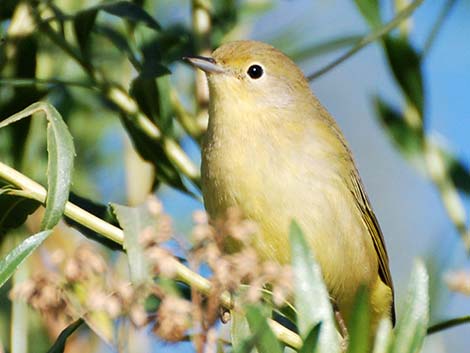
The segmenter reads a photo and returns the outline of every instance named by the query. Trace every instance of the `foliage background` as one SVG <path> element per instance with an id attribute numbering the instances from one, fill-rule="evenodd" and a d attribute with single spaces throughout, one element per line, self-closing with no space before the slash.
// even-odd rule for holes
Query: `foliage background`
<path id="1" fill-rule="evenodd" d="M 468 297 L 449 292 L 442 276 L 449 271 L 468 266 L 464 247 L 458 232 L 447 214 L 436 186 L 408 162 L 388 137 L 374 110 L 373 97 L 379 95 L 399 107 L 404 107 L 404 100 L 395 82 L 381 46 L 375 42 L 313 82 L 312 87 L 323 103 L 338 121 L 351 145 L 368 193 L 385 234 L 400 309 L 413 258 L 420 255 L 427 260 L 432 283 L 431 322 L 444 318 L 464 315 L 470 308 Z M 153 179 L 149 167 L 141 163 L 134 153 L 117 114 L 92 91 L 78 87 L 65 90 L 61 87 L 50 90 L 48 98 L 64 116 L 74 138 L 77 154 L 72 191 L 99 202 L 139 203 Z M 467 40 L 470 24 L 467 20 L 470 7 L 468 0 L 444 2 L 426 1 L 417 10 L 410 24 L 410 41 L 417 49 L 422 47 L 445 3 L 452 3 L 452 8 L 423 63 L 424 84 L 426 96 L 426 116 L 425 131 L 447 144 L 467 168 L 470 162 L 470 111 L 467 103 L 470 90 L 470 45 Z M 214 29 L 213 41 L 250 38 L 270 42 L 293 57 L 307 74 L 314 71 L 338 56 L 345 48 L 322 55 L 306 49 L 338 37 L 360 36 L 371 30 L 352 1 L 299 1 L 213 1 L 220 14 L 221 23 L 225 25 L 232 19 L 236 25 L 229 33 L 223 25 Z M 0 129 L 0 160 L 18 168 L 34 179 L 45 185 L 45 125 L 35 118 L 14 130 Z M 2 78 L 22 77 L 56 78 L 81 81 L 85 78 L 80 68 L 50 42 L 42 40 L 36 43 L 40 49 L 36 63 L 31 62 L 34 43 L 26 43 L 15 73 L 11 62 L 2 61 Z M 93 60 L 109 77 L 127 87 L 137 72 L 128 63 L 123 52 L 114 48 L 107 39 L 94 34 Z M 186 235 L 191 227 L 192 210 L 203 208 L 194 198 L 163 185 L 158 191 L 167 211 L 173 216 L 175 229 Z M 165 30 L 176 24 L 191 31 L 191 5 L 189 1 L 156 1 L 147 3 L 145 7 Z M 196 112 L 192 69 L 186 66 L 174 56 L 163 61 L 171 70 L 170 81 L 180 95 L 183 104 L 189 112 Z M 5 118 L 42 97 L 44 86 L 18 88 L 14 93 L 4 80 L 0 94 L 0 119 Z M 428 337 L 425 352 L 463 352 L 470 342 L 464 326 Z M 10 286 L 1 288 L 2 300 L 0 322 L 1 343 L 8 343 L 9 309 L 6 296 Z M 199 153 L 196 143 L 177 127 L 171 131 L 195 163 L 199 163 Z M 53 3 L 69 15 L 97 3 L 91 1 L 60 0 Z M 6 34 L 10 24 L 8 10 L 17 6 L 16 0 L 0 3 L 1 31 Z M 130 39 L 127 29 L 113 16 L 100 12 L 99 22 L 118 28 Z M 73 242 L 63 239 L 67 229 L 48 240 L 48 246 L 74 247 Z M 48 346 L 48 339 L 36 318 L 30 335 Z M 16 242 L 14 234 L 2 239 L 2 250 L 5 254 Z M 386 18 L 392 17 L 393 1 L 382 1 L 382 12 Z M 459 192 L 467 215 L 470 210 L 468 193 Z M 173 54 L 184 55 L 198 49 L 190 44 Z M 137 39 L 143 39 L 151 32 L 138 26 Z M 23 134 L 28 128 L 31 133 L 25 142 Z M 8 50 L 3 44 L 2 55 L 3 60 Z M 97 350 L 107 351 L 107 347 L 99 344 Z M 183 41 L 194 42 L 192 38 L 183 36 Z M 11 96 L 20 98 L 10 105 Z"/>

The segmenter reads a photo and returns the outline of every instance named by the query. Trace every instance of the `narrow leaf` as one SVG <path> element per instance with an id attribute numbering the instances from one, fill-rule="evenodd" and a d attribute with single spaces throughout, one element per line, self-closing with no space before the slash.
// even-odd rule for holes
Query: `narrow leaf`
<path id="1" fill-rule="evenodd" d="M 357 292 L 351 318 L 348 326 L 349 340 L 347 353 L 358 353 L 369 352 L 370 328 L 370 318 L 368 294 L 366 288 L 363 287 Z"/>
<path id="2" fill-rule="evenodd" d="M 41 232 L 27 238 L 19 245 L 7 254 L 5 258 L 0 261 L 0 287 L 2 287 L 6 281 L 10 278 L 17 269 L 32 252 L 52 233 L 49 229 L 45 231 Z"/>
<path id="3" fill-rule="evenodd" d="M 257 349 L 259 353 L 282 353 L 281 345 L 272 331 L 268 323 L 266 318 L 262 315 L 261 310 L 254 306 L 247 307 L 247 320 L 251 331 L 254 336 L 253 338 Z"/>
<path id="4" fill-rule="evenodd" d="M 395 339 L 391 348 L 391 353 L 412 353 L 419 352 L 422 346 L 424 338 L 426 334 L 429 317 L 429 304 L 428 283 L 429 281 L 427 272 L 423 263 L 419 261 L 415 265 L 409 283 L 407 297 L 404 310 L 401 315 L 397 326 L 395 330 Z"/>
<path id="5" fill-rule="evenodd" d="M 14 195 L 10 195 L 6 193 L 2 193 L 2 189 L 0 189 L 0 237 L 5 234 L 8 230 L 16 228 L 23 224 L 28 216 L 34 212 L 40 205 L 39 201 L 24 198 L 19 196 Z M 3 189 L 4 191 L 8 191 L 8 189 Z"/>
<path id="6" fill-rule="evenodd" d="M 66 327 L 60 334 L 57 339 L 48 351 L 48 353 L 63 353 L 65 349 L 65 345 L 68 338 L 70 336 L 82 325 L 84 321 L 82 319 L 78 319 Z"/>
<path id="7" fill-rule="evenodd" d="M 125 54 L 128 58 L 131 63 L 137 70 L 141 70 L 141 64 L 137 58 L 131 46 L 128 41 L 128 38 L 124 35 L 110 26 L 100 25 L 96 25 L 93 31 L 101 35 L 111 42 L 117 49 Z"/>
<path id="8" fill-rule="evenodd" d="M 254 335 L 251 334 L 250 328 L 247 319 L 245 315 L 238 311 L 235 310 L 231 312 L 231 323 L 230 327 L 231 339 L 231 343 L 236 353 L 257 353 L 255 346 L 255 340 Z"/>
<path id="9" fill-rule="evenodd" d="M 139 6 L 134 3 L 127 1 L 116 1 L 118 2 L 106 3 L 98 6 L 98 8 L 108 13 L 128 20 L 134 22 L 141 22 L 150 28 L 155 30 L 159 30 L 160 26 L 155 19 L 151 16 L 143 9 Z"/>
<path id="10" fill-rule="evenodd" d="M 424 102 L 424 95 L 423 82 L 421 68 L 421 58 L 408 41 L 402 37 L 396 37 L 386 36 L 383 41 L 388 61 L 395 77 L 400 86 L 410 103 L 414 105 L 423 118 Z"/>
<path id="11" fill-rule="evenodd" d="M 424 143 L 422 134 L 419 130 L 408 125 L 405 120 L 403 115 L 386 102 L 377 96 L 374 101 L 374 102 L 378 116 L 387 133 L 403 155 L 409 159 L 412 158 L 417 158 L 421 159 L 424 152 Z"/>
<path id="12" fill-rule="evenodd" d="M 119 225 L 114 215 L 111 211 L 109 206 L 97 203 L 91 200 L 72 192 L 71 191 L 69 199 L 72 203 L 110 224 L 117 226 Z M 103 245 L 112 250 L 123 250 L 122 245 L 115 242 L 77 222 L 70 218 L 65 217 L 65 222 L 69 225 L 79 230 L 82 234 L 88 238 L 98 242 Z"/>
<path id="13" fill-rule="evenodd" d="M 351 47 L 357 43 L 362 39 L 363 35 L 346 35 L 344 36 L 338 37 L 326 40 L 326 41 L 309 45 L 303 45 L 301 49 L 293 50 L 289 51 L 289 55 L 293 60 L 298 61 L 310 59 L 317 56 L 324 55 L 343 48 L 347 47 Z"/>
<path id="14" fill-rule="evenodd" d="M 322 324 L 320 323 L 316 325 L 315 325 L 306 336 L 303 341 L 303 345 L 299 351 L 299 353 L 309 353 L 316 352 L 318 346 L 318 342 Z"/>
<path id="15" fill-rule="evenodd" d="M 380 321 L 375 336 L 374 347 L 372 353 L 385 353 L 389 352 L 389 348 L 391 343 L 393 333 L 392 332 L 392 325 L 390 319 L 385 318 Z"/>
<path id="16" fill-rule="evenodd" d="M 84 56 L 88 56 L 89 50 L 89 41 L 90 35 L 95 24 L 97 13 L 97 9 L 88 10 L 82 11 L 76 14 L 73 20 L 73 24 L 75 35 L 81 51 Z"/>
<path id="17" fill-rule="evenodd" d="M 72 137 L 68 129 L 61 116 L 53 106 L 44 102 L 38 102 L 11 116 L 0 123 L 0 128 L 20 120 L 40 111 L 44 112 L 48 121 L 47 132 L 48 168 L 47 172 L 48 180 L 48 190 L 46 204 L 46 210 L 41 224 L 42 229 L 52 229 L 59 221 L 63 214 L 68 197 L 71 181 L 71 177 L 73 166 L 73 160 L 75 153 Z"/>
<path id="18" fill-rule="evenodd" d="M 132 282 L 137 285 L 142 284 L 150 280 L 151 278 L 149 271 L 149 267 L 143 252 L 143 248 L 139 240 L 141 235 L 148 230 L 154 231 L 156 227 L 156 218 L 150 212 L 148 208 L 145 204 L 135 208 L 114 204 L 110 204 L 124 232 L 124 244 L 123 244 L 128 256 L 128 261 Z"/>
<path id="19" fill-rule="evenodd" d="M 305 337 L 309 333 L 312 328 L 320 323 L 322 324 L 319 341 L 318 352 L 339 352 L 339 338 L 335 326 L 333 315 L 333 310 L 329 298 L 328 292 L 322 278 L 320 266 L 315 261 L 308 245 L 297 222 L 292 222 L 290 229 L 290 238 L 292 265 L 294 272 L 294 290 L 295 302 L 298 313 L 298 325 L 301 336 Z"/>
<path id="20" fill-rule="evenodd" d="M 438 146 L 438 147 L 446 165 L 446 169 L 450 177 L 456 186 L 460 191 L 465 193 L 470 194 L 470 168 L 466 165 L 457 157 L 450 151 L 446 150 L 443 146 Z"/>
<path id="21" fill-rule="evenodd" d="M 178 170 L 166 154 L 161 143 L 154 140 L 145 133 L 132 118 L 125 116 L 127 117 L 122 117 L 122 121 L 132 140 L 134 146 L 143 159 L 153 164 L 157 170 L 156 177 L 158 181 L 166 183 L 183 192 L 193 195 L 184 184 L 180 174 Z"/>
<path id="22" fill-rule="evenodd" d="M 355 0 L 356 5 L 360 11 L 362 15 L 373 29 L 380 27 L 382 23 L 380 13 L 380 5 L 378 0 Z"/>

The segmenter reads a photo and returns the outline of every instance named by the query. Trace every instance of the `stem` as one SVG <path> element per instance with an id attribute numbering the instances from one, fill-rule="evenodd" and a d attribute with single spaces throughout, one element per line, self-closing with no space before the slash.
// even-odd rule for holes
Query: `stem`
<path id="1" fill-rule="evenodd" d="M 11 339 L 11 353 L 26 353 L 28 350 L 28 323 L 29 319 L 28 310 L 28 305 L 22 300 L 18 298 L 13 300 L 11 310 L 11 323 L 10 327 L 11 331 L 10 333 Z M 14 285 L 24 282 L 28 279 L 29 271 L 28 265 L 23 264 L 15 273 L 13 276 Z"/>
<path id="2" fill-rule="evenodd" d="M 380 38 L 391 31 L 412 14 L 417 7 L 421 4 L 423 0 L 416 0 L 411 3 L 399 13 L 390 21 L 382 27 L 375 31 L 362 38 L 356 45 L 347 52 L 324 67 L 310 75 L 306 76 L 308 80 L 311 81 L 319 77 L 332 69 L 346 60 L 352 56 L 360 50 L 369 44 Z"/>
<path id="3" fill-rule="evenodd" d="M 470 323 L 470 316 L 465 316 L 461 317 L 447 320 L 436 324 L 431 326 L 427 329 L 427 335 L 430 335 L 449 328 L 463 324 Z"/>
<path id="4" fill-rule="evenodd" d="M 454 6 L 457 2 L 457 0 L 448 0 L 444 5 L 438 17 L 435 22 L 429 35 L 426 40 L 422 52 L 423 57 L 428 54 L 437 37 L 438 34 L 441 29 L 444 22 L 447 17 Z"/>
<path id="5" fill-rule="evenodd" d="M 92 230 L 121 245 L 123 244 L 124 236 L 122 229 L 116 227 L 93 215 L 70 202 L 67 202 L 64 214 L 75 221 Z M 0 178 L 21 189 L 19 190 L 11 190 L 9 193 L 27 198 L 34 199 L 44 204 L 46 199 L 46 192 L 45 188 L 21 173 L 1 162 L 0 163 Z M 196 289 L 203 294 L 208 295 L 211 293 L 211 282 L 199 274 L 190 270 L 190 269 L 172 257 L 172 266 L 174 267 L 177 279 Z M 279 340 L 294 348 L 299 349 L 302 344 L 301 338 L 296 334 L 275 321 L 270 320 L 269 324 Z M 234 307 L 231 295 L 227 292 L 221 294 L 221 305 L 230 310 Z"/>
<path id="6" fill-rule="evenodd" d="M 186 111 L 184 107 L 176 90 L 172 89 L 170 93 L 170 97 L 171 101 L 175 114 L 176 119 L 188 135 L 192 136 L 194 139 L 199 140 L 204 130 L 201 126 L 198 125 L 197 121 L 195 116 Z"/>
<path id="7" fill-rule="evenodd" d="M 0 78 L 0 85 L 8 85 L 20 87 L 24 86 L 45 85 L 56 85 L 71 86 L 90 89 L 96 88 L 93 83 L 89 83 L 77 81 L 71 81 L 56 79 L 39 79 L 11 78 Z"/>
<path id="8" fill-rule="evenodd" d="M 182 173 L 197 185 L 199 185 L 199 170 L 176 141 L 172 140 L 168 141 L 162 141 L 162 133 L 159 127 L 142 112 L 140 111 L 137 103 L 127 92 L 116 84 L 107 82 L 101 72 L 94 68 L 92 64 L 83 59 L 79 52 L 48 24 L 43 21 L 37 12 L 33 10 L 34 18 L 40 30 L 53 42 L 60 48 L 66 52 L 70 57 L 80 65 L 89 77 L 93 85 L 96 85 L 105 97 L 117 106 L 122 113 L 131 117 L 139 128 L 155 141 L 159 143 L 163 143 L 163 147 L 169 158 Z"/>
<path id="9" fill-rule="evenodd" d="M 449 168 L 445 161 L 445 152 L 435 143 L 431 139 L 427 138 L 425 140 L 425 148 L 424 153 L 426 170 L 431 180 L 438 189 L 443 205 L 449 217 L 459 232 L 461 236 L 467 251 L 470 249 L 470 228 L 467 228 L 467 215 L 464 204 L 454 183 L 451 178 Z"/>
<path id="10" fill-rule="evenodd" d="M 410 18 L 408 18 L 401 22 L 401 23 L 398 27 L 399 34 L 404 38 L 408 37 L 412 24 Z M 395 0 L 394 3 L 395 10 L 397 13 L 399 12 L 403 9 L 409 4 L 409 0 Z"/>
<path id="11" fill-rule="evenodd" d="M 211 20 L 210 11 L 212 7 L 211 1 L 207 0 L 208 1 L 192 0 L 192 21 L 193 31 L 195 35 L 195 42 L 198 55 L 205 56 L 209 56 L 211 48 L 210 38 L 211 28 Z M 209 94 L 205 73 L 200 70 L 196 70 L 195 75 L 195 92 L 197 108 L 197 112 L 196 117 L 197 121 L 197 125 L 207 126 Z"/>

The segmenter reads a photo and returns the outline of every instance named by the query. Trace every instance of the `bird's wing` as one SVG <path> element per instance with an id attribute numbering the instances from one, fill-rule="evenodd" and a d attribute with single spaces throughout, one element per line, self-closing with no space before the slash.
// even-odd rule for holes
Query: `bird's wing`
<path id="1" fill-rule="evenodd" d="M 379 275 L 382 281 L 388 286 L 389 286 L 392 292 L 392 309 L 391 307 L 392 322 L 395 323 L 395 315 L 393 295 L 393 285 L 389 267 L 389 260 L 382 232 L 377 219 L 370 205 L 367 195 L 365 194 L 363 186 L 357 171 L 353 170 L 350 175 L 352 190 L 354 197 L 361 212 L 362 217 L 372 239 L 377 254 L 379 265 Z"/>

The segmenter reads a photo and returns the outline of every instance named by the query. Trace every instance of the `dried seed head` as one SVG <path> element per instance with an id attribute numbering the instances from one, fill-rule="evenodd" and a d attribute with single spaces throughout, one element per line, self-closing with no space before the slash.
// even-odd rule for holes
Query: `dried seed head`
<path id="1" fill-rule="evenodd" d="M 149 195 L 146 202 L 148 210 L 153 216 L 158 217 L 163 211 L 163 206 L 160 200 L 159 200 L 153 195 Z"/>
<path id="2" fill-rule="evenodd" d="M 171 237 L 173 233 L 172 221 L 171 217 L 165 214 L 162 214 L 158 219 L 156 235 L 156 240 L 157 244 L 160 244 L 166 241 L 170 240 Z"/>
<path id="3" fill-rule="evenodd" d="M 87 244 L 81 244 L 76 250 L 71 258 L 65 261 L 64 269 L 64 273 L 67 280 L 73 282 L 84 281 L 93 276 L 100 275 L 107 270 L 107 266 L 104 260 L 94 247 Z"/>
<path id="4" fill-rule="evenodd" d="M 178 297 L 168 296 L 163 299 L 157 313 L 157 321 L 154 327 L 154 333 L 164 340 L 172 342 L 176 342 L 180 341 L 184 338 L 186 331 L 190 328 L 191 320 L 191 303 Z"/>
<path id="5" fill-rule="evenodd" d="M 144 248 L 146 248 L 154 245 L 156 241 L 156 232 L 155 228 L 151 226 L 147 226 L 147 227 L 143 229 L 140 233 L 138 237 L 139 244 Z"/>
<path id="6" fill-rule="evenodd" d="M 66 303 L 60 285 L 59 278 L 52 273 L 33 275 L 30 280 L 20 283 L 10 292 L 10 299 L 20 298 L 25 300 L 35 309 L 46 315 L 50 315 L 57 318 L 58 317 L 66 314 Z"/>
<path id="7" fill-rule="evenodd" d="M 148 261 L 149 259 L 150 264 L 154 265 L 154 272 L 159 274 L 167 278 L 173 278 L 176 274 L 176 269 L 174 265 L 175 261 L 173 255 L 166 250 L 158 247 L 153 247 L 146 250 L 146 254 Z"/>
<path id="8" fill-rule="evenodd" d="M 197 210 L 195 211 L 194 211 L 192 216 L 194 224 L 199 225 L 208 224 L 209 220 L 208 213 L 202 210 Z"/>
<path id="9" fill-rule="evenodd" d="M 147 313 L 144 308 L 143 306 L 144 305 L 136 304 L 131 307 L 129 315 L 131 320 L 134 325 L 138 327 L 142 327 L 148 323 L 148 317 Z"/>
<path id="10" fill-rule="evenodd" d="M 445 275 L 445 280 L 450 290 L 456 292 L 469 296 L 470 296 L 470 273 L 463 271 L 456 272 L 452 272 Z"/>

